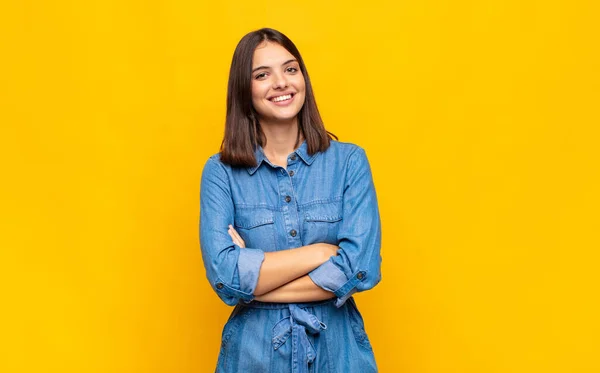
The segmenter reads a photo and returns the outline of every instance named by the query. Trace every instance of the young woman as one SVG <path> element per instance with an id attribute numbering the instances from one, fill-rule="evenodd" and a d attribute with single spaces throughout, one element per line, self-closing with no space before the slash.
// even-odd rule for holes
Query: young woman
<path id="1" fill-rule="evenodd" d="M 363 148 L 331 139 L 320 118 L 306 67 L 295 45 L 284 34 L 272 29 L 261 29 L 243 36 L 234 53 L 229 78 L 225 134 L 220 153 L 209 158 L 202 173 L 200 232 L 202 254 L 208 280 L 220 298 L 227 304 L 236 306 L 223 329 L 221 349 L 216 371 L 240 373 L 323 372 L 364 373 L 377 371 L 373 352 L 352 294 L 373 288 L 380 280 L 380 251 L 381 231 L 377 201 L 369 164 Z"/>

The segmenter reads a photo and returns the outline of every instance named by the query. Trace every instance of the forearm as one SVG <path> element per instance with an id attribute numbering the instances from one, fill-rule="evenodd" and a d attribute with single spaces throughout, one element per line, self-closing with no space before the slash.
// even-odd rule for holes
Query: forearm
<path id="1" fill-rule="evenodd" d="M 323 244 L 314 244 L 292 249 L 265 253 L 265 257 L 260 269 L 258 281 L 254 293 L 257 296 L 263 295 L 308 273 L 327 261 L 331 255 L 330 250 Z"/>
<path id="2" fill-rule="evenodd" d="M 287 303 L 306 302 L 317 301 L 335 298 L 334 293 L 325 290 L 315 284 L 308 275 L 304 275 L 277 288 L 263 295 L 255 297 L 255 300 L 263 302 L 274 302 Z"/>

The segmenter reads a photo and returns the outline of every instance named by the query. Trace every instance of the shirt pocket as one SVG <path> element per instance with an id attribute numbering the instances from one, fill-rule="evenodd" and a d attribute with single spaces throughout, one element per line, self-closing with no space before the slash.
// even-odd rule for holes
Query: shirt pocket
<path id="1" fill-rule="evenodd" d="M 338 245 L 338 232 L 343 218 L 342 200 L 337 201 L 311 204 L 302 208 L 303 218 L 303 240 L 305 245 L 316 243 L 326 243 Z"/>
<path id="2" fill-rule="evenodd" d="M 251 208 L 245 207 L 241 208 L 237 207 L 234 218 L 234 226 L 236 230 L 245 242 L 246 247 L 250 248 L 261 249 L 264 251 L 275 251 L 276 249 L 274 212 L 265 208 Z"/>

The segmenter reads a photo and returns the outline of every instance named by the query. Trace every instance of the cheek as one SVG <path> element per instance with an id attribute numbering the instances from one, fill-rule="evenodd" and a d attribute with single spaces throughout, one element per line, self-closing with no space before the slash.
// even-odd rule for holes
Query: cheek
<path id="1" fill-rule="evenodd" d="M 259 88 L 256 83 L 252 83 L 251 87 L 251 91 L 252 99 L 254 100 L 258 97 L 259 93 Z"/>
<path id="2" fill-rule="evenodd" d="M 295 85 L 299 91 L 304 91 L 305 89 L 305 82 L 304 77 L 300 75 L 295 83 Z"/>
<path id="3" fill-rule="evenodd" d="M 298 95 L 302 104 L 304 104 L 306 95 L 306 91 L 305 86 L 302 81 L 302 83 L 301 85 L 297 85 L 298 93 Z"/>
<path id="4" fill-rule="evenodd" d="M 306 99 L 306 97 L 305 92 L 302 92 L 301 97 L 297 97 L 301 99 L 299 101 L 298 99 L 298 104 L 300 107 L 301 108 L 305 105 Z"/>
<path id="5" fill-rule="evenodd" d="M 251 91 L 253 100 L 256 99 L 260 99 L 264 98 L 268 89 L 268 86 L 261 82 L 257 81 L 253 81 L 251 87 Z"/>

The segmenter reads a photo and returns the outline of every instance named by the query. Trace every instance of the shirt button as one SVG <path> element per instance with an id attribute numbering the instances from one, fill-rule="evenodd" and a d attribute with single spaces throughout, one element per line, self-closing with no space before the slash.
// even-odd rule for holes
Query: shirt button
<path id="1" fill-rule="evenodd" d="M 285 198 L 285 202 L 289 203 L 291 201 L 291 197 L 290 196 L 286 196 Z"/>
<path id="2" fill-rule="evenodd" d="M 295 174 L 293 170 L 291 170 L 290 172 L 289 170 L 289 175 L 291 176 L 295 176 L 293 175 Z"/>
<path id="3" fill-rule="evenodd" d="M 296 230 L 293 230 L 293 229 L 289 232 L 292 237 L 295 237 L 297 234 Z"/>
<path id="4" fill-rule="evenodd" d="M 221 289 L 225 286 L 221 283 L 219 283 L 216 285 L 217 289 Z"/>
<path id="5" fill-rule="evenodd" d="M 358 273 L 357 276 L 358 279 L 361 280 L 362 280 L 364 276 L 363 273 Z"/>
<path id="6" fill-rule="evenodd" d="M 296 155 L 293 155 L 289 158 L 293 161 L 295 161 L 297 159 Z"/>

